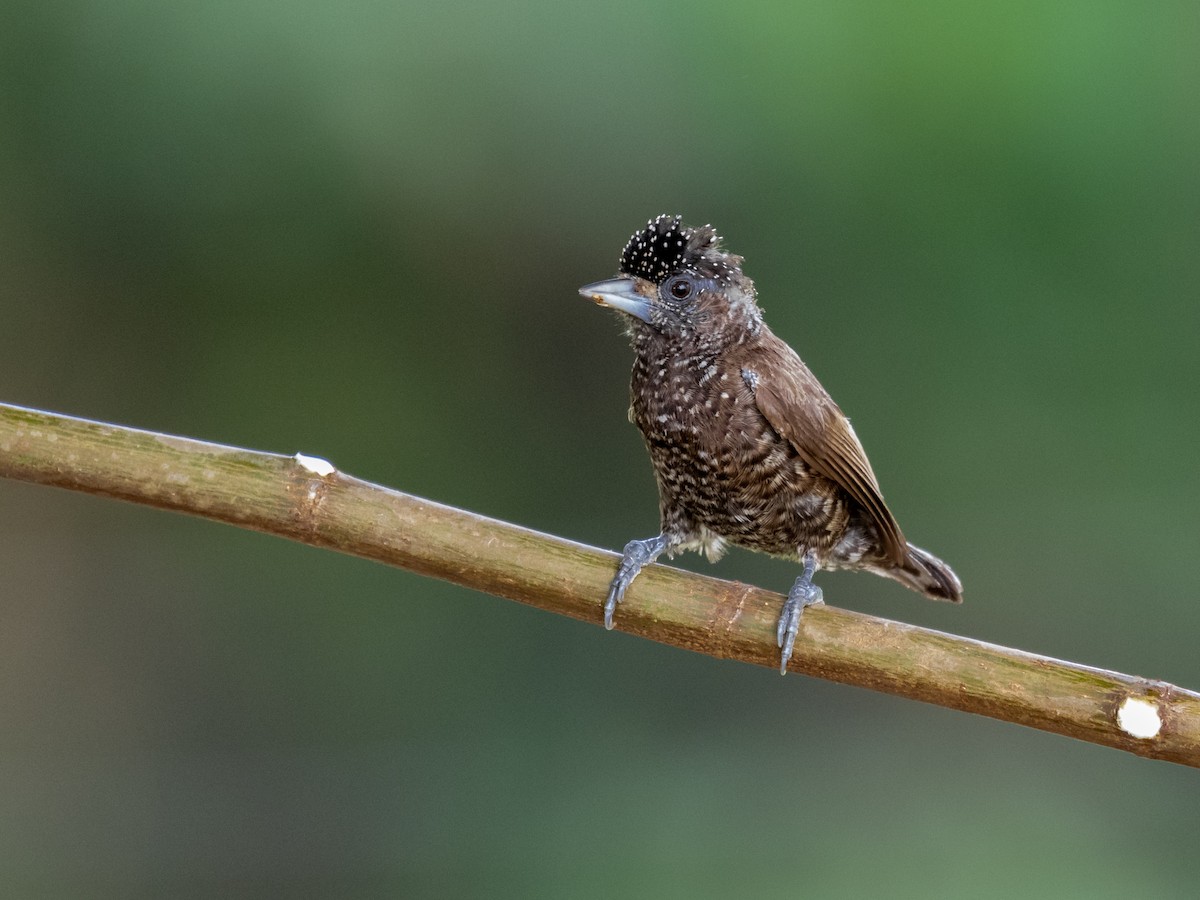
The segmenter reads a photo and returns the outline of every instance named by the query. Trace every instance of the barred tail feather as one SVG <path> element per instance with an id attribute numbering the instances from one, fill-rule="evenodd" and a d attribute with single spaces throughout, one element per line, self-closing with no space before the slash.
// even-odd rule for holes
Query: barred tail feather
<path id="1" fill-rule="evenodd" d="M 904 566 L 880 572 L 911 589 L 931 599 L 958 603 L 962 603 L 962 586 L 959 579 L 948 565 L 923 549 L 907 544 L 907 558 Z"/>

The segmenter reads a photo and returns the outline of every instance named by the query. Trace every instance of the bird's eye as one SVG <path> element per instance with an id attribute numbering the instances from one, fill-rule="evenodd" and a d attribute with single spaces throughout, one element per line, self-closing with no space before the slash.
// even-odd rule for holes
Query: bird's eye
<path id="1" fill-rule="evenodd" d="M 671 280 L 668 284 L 668 291 L 673 298 L 680 301 L 688 299 L 692 295 L 693 287 L 691 280 L 685 277 L 678 277 Z"/>

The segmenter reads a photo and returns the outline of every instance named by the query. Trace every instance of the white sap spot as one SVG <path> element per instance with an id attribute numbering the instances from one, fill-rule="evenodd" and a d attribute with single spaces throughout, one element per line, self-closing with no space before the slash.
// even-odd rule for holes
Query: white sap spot
<path id="1" fill-rule="evenodd" d="M 1121 729 L 1135 738 L 1148 739 L 1156 737 L 1162 726 L 1162 722 L 1157 705 L 1147 699 L 1127 697 L 1122 703 L 1117 712 L 1117 723 Z"/>
<path id="2" fill-rule="evenodd" d="M 332 474 L 336 471 L 334 466 L 328 461 L 322 458 L 296 453 L 294 456 L 295 461 L 303 468 L 312 473 L 321 477 L 326 477 Z"/>

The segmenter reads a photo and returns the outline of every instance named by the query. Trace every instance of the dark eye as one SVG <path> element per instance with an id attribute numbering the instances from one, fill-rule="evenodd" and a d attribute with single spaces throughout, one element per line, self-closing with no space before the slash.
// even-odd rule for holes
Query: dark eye
<path id="1" fill-rule="evenodd" d="M 693 287 L 691 280 L 685 277 L 676 277 L 669 282 L 667 287 L 670 294 L 674 299 L 682 301 L 687 299 L 692 295 Z"/>

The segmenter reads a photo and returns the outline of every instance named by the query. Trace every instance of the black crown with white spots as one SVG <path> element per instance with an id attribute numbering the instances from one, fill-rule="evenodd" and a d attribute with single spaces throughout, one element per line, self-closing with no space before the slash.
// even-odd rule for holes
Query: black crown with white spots
<path id="1" fill-rule="evenodd" d="M 719 249 L 719 237 L 711 225 L 694 228 L 681 225 L 681 216 L 659 215 L 631 237 L 623 250 L 620 261 L 620 273 L 643 278 L 660 285 L 674 275 L 686 270 L 727 283 L 742 260 Z"/>

